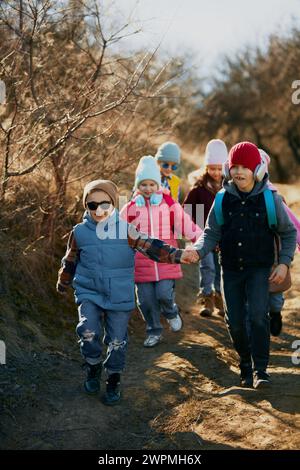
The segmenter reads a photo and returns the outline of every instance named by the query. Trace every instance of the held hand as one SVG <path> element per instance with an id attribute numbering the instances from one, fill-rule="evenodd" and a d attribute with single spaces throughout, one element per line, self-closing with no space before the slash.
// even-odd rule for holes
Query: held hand
<path id="1" fill-rule="evenodd" d="M 67 291 L 57 291 L 58 294 L 63 297 L 67 297 Z"/>
<path id="2" fill-rule="evenodd" d="M 199 261 L 199 256 L 196 250 L 195 250 L 190 247 L 189 247 L 184 250 L 180 260 L 180 262 L 184 264 L 188 264 L 195 263 Z"/>
<path id="3" fill-rule="evenodd" d="M 67 295 L 67 290 L 62 288 L 60 284 L 58 282 L 56 285 L 56 292 L 60 295 L 64 297 L 68 296 Z"/>
<path id="4" fill-rule="evenodd" d="M 200 258 L 200 257 L 198 253 L 195 249 L 193 245 L 191 244 L 192 245 L 187 245 L 185 249 L 186 252 L 191 252 L 193 255 L 192 261 L 190 261 L 194 263 L 199 262 Z"/>
<path id="5" fill-rule="evenodd" d="M 288 267 L 284 264 L 279 264 L 273 271 L 270 276 L 269 279 L 269 281 L 276 283 L 274 284 L 279 284 L 284 280 L 286 276 L 288 271 Z"/>

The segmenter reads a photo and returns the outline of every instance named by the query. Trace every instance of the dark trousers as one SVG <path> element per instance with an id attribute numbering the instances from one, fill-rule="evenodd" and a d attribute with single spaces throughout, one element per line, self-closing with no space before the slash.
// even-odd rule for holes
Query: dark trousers
<path id="1" fill-rule="evenodd" d="M 238 271 L 228 270 L 222 267 L 222 286 L 225 308 L 225 320 L 234 346 L 240 357 L 240 366 L 247 367 L 252 364 L 255 371 L 266 371 L 269 359 L 270 335 L 268 312 L 269 299 L 268 280 L 271 268 L 255 268 L 251 267 Z M 247 314 L 249 316 L 250 336 L 247 330 Z"/>

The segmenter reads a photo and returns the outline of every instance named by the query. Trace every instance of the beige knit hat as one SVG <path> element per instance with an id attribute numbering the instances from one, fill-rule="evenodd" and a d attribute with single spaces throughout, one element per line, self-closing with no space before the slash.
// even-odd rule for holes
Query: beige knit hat
<path id="1" fill-rule="evenodd" d="M 94 190 L 98 189 L 108 194 L 112 202 L 114 207 L 116 207 L 117 202 L 118 188 L 112 181 L 108 180 L 103 180 L 100 179 L 92 181 L 85 185 L 83 193 L 83 205 L 85 209 L 86 207 L 86 200 L 88 195 Z"/>

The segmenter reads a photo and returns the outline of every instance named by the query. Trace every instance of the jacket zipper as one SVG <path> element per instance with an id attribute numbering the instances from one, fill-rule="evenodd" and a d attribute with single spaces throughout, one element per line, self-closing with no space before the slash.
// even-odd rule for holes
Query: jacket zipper
<path id="1" fill-rule="evenodd" d="M 151 237 L 154 238 L 155 238 L 153 226 L 152 211 L 152 209 L 150 203 L 149 204 L 149 209 L 150 219 Z M 159 276 L 157 262 L 154 262 L 155 273 L 156 277 L 156 281 L 159 281 Z"/>

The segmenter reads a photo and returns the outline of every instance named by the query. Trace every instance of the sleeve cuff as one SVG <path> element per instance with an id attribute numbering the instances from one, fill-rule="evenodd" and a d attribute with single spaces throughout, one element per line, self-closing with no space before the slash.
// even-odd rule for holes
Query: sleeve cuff
<path id="1" fill-rule="evenodd" d="M 285 255 L 279 257 L 279 264 L 284 264 L 288 266 L 289 267 L 290 267 L 292 260 L 291 258 Z"/>
<path id="2" fill-rule="evenodd" d="M 183 251 L 182 249 L 177 249 L 175 253 L 175 262 L 176 264 L 180 264 L 180 262 Z"/>

